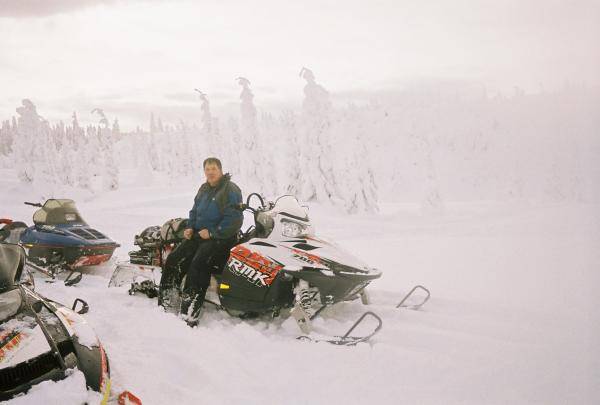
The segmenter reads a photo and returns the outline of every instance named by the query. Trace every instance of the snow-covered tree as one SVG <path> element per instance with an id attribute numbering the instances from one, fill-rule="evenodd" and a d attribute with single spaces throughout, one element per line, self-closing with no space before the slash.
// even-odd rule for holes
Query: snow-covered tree
<path id="1" fill-rule="evenodd" d="M 317 84 L 313 72 L 307 68 L 303 68 L 299 75 L 307 81 L 304 90 L 305 96 L 302 107 L 300 138 L 298 143 L 302 176 L 301 183 L 297 186 L 300 192 L 300 198 L 306 201 L 313 200 L 324 202 L 330 202 L 338 199 L 331 160 L 334 156 L 330 141 L 330 134 L 332 107 L 329 94 L 321 85 Z"/>
<path id="2" fill-rule="evenodd" d="M 100 116 L 99 123 L 101 125 L 103 125 L 106 130 L 109 126 L 109 121 L 105 114 L 103 110 L 99 108 L 96 108 L 91 111 L 92 114 L 96 113 Z"/>
<path id="3" fill-rule="evenodd" d="M 14 135 L 9 120 L 7 120 L 2 122 L 0 129 L 0 155 L 9 155 L 12 151 L 12 147 Z"/>
<path id="4" fill-rule="evenodd" d="M 212 130 L 212 117 L 210 109 L 210 103 L 207 94 L 198 89 L 195 89 L 196 93 L 197 91 L 202 102 L 201 107 L 201 129 L 202 133 L 206 135 L 211 134 Z"/>
<path id="5" fill-rule="evenodd" d="M 18 178 L 24 182 L 32 182 L 36 174 L 36 168 L 35 163 L 41 154 L 39 147 L 39 139 L 42 128 L 42 119 L 38 114 L 35 105 L 28 99 L 24 99 L 21 106 L 16 109 L 17 114 L 19 115 L 17 127 L 17 131 L 14 142 L 14 159 Z"/>
<path id="6" fill-rule="evenodd" d="M 258 123 L 257 120 L 257 111 L 253 101 L 254 96 L 250 88 L 250 81 L 242 76 L 236 79 L 242 88 L 240 96 L 240 126 L 241 148 L 240 175 L 254 187 L 261 185 L 262 192 L 266 193 L 263 174 L 262 173 L 265 163 L 262 159 L 266 154 L 264 151 L 260 152 Z"/>
<path id="7" fill-rule="evenodd" d="M 119 123 L 118 118 L 115 118 L 115 119 L 112 126 L 112 134 L 114 139 L 119 139 L 121 136 L 120 126 Z"/>

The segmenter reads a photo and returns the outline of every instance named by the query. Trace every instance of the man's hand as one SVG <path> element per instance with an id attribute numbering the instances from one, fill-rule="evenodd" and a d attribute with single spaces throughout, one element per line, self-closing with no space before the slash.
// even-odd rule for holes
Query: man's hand
<path id="1" fill-rule="evenodd" d="M 202 229 L 202 230 L 198 232 L 198 233 L 201 238 L 206 240 L 210 238 L 210 234 L 208 230 L 206 229 Z"/>
<path id="2" fill-rule="evenodd" d="M 192 228 L 188 228 L 184 230 L 184 235 L 183 233 L 184 238 L 190 240 L 192 238 L 193 234 L 193 230 Z"/>

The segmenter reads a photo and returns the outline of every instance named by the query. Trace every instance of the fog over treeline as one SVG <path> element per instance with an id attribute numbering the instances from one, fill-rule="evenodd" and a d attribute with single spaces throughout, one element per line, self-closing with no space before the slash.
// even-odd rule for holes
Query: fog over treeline
<path id="1" fill-rule="evenodd" d="M 581 0 L 567 3 L 559 1 L 434 1 L 422 3 L 385 0 L 370 4 L 358 1 L 307 1 L 298 3 L 269 0 L 258 2 L 179 1 L 175 3 L 158 0 L 119 1 L 99 0 L 76 1 L 64 0 L 49 2 L 2 0 L 0 4 L 0 117 L 10 117 L 23 98 L 33 98 L 44 117 L 53 121 L 65 120 L 75 109 L 84 124 L 93 123 L 87 112 L 99 107 L 119 117 L 122 128 L 128 131 L 147 124 L 149 113 L 158 114 L 170 121 L 198 122 L 195 112 L 199 102 L 193 89 L 198 87 L 208 94 L 215 112 L 234 110 L 238 95 L 235 78 L 242 75 L 251 79 L 258 109 L 297 108 L 301 102 L 303 82 L 297 75 L 301 67 L 307 66 L 315 70 L 332 95 L 332 101 L 356 102 L 356 96 L 371 98 L 378 93 L 404 91 L 416 84 L 463 83 L 484 88 L 491 97 L 498 93 L 509 98 L 518 88 L 527 94 L 559 91 L 566 86 L 583 85 L 590 87 L 600 85 L 600 48 L 595 44 L 600 35 L 600 2 Z"/>

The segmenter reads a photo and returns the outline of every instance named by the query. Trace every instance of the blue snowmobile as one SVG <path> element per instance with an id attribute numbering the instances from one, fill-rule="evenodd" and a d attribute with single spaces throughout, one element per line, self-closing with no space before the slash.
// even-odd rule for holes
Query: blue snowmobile
<path id="1" fill-rule="evenodd" d="M 116 249 L 120 245 L 102 233 L 90 227 L 83 219 L 77 209 L 74 201 L 69 199 L 49 199 L 44 204 L 27 202 L 25 204 L 40 208 L 33 215 L 34 225 L 29 227 L 24 223 L 7 219 L 0 219 L 0 224 L 5 224 L 0 230 L 0 241 L 21 244 L 27 253 L 27 265 L 36 270 L 54 279 L 60 274 L 66 272 L 65 284 L 72 285 L 80 281 L 82 277 L 79 267 L 98 265 L 109 260 Z"/>

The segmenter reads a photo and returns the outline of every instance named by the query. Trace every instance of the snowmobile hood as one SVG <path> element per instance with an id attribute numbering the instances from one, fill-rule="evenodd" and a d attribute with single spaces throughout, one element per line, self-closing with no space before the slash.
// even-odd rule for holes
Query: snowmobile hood
<path id="1" fill-rule="evenodd" d="M 0 326 L 0 370 L 6 368 L 13 367 L 21 363 L 26 362 L 51 351 L 51 348 L 42 330 L 33 317 L 26 316 L 11 319 Z"/>
<path id="2" fill-rule="evenodd" d="M 54 246 L 87 246 L 104 245 L 118 247 L 118 244 L 108 237 L 100 232 L 86 225 L 77 224 L 73 225 L 60 224 L 58 225 L 37 225 L 29 228 L 21 235 L 21 242 L 28 248 L 27 244 Z"/>
<path id="3" fill-rule="evenodd" d="M 267 210 L 257 212 L 256 221 L 263 229 L 263 237 L 256 237 L 245 244 L 248 249 L 255 251 L 284 265 L 286 270 L 291 271 L 312 268 L 328 271 L 337 274 L 350 274 L 371 279 L 380 277 L 381 271 L 368 266 L 353 255 L 332 243 L 316 237 L 314 228 L 305 209 L 294 196 L 286 195 L 277 199 L 275 203 Z"/>
<path id="4" fill-rule="evenodd" d="M 303 268 L 311 267 L 317 269 L 326 270 L 337 273 L 360 275 L 375 279 L 381 275 L 380 271 L 367 265 L 362 261 L 339 247 L 331 243 L 315 237 L 308 237 L 304 239 L 283 239 L 276 242 L 265 243 L 263 240 L 252 240 L 248 242 L 248 247 L 270 257 L 283 264 L 287 270 L 299 270 Z"/>

